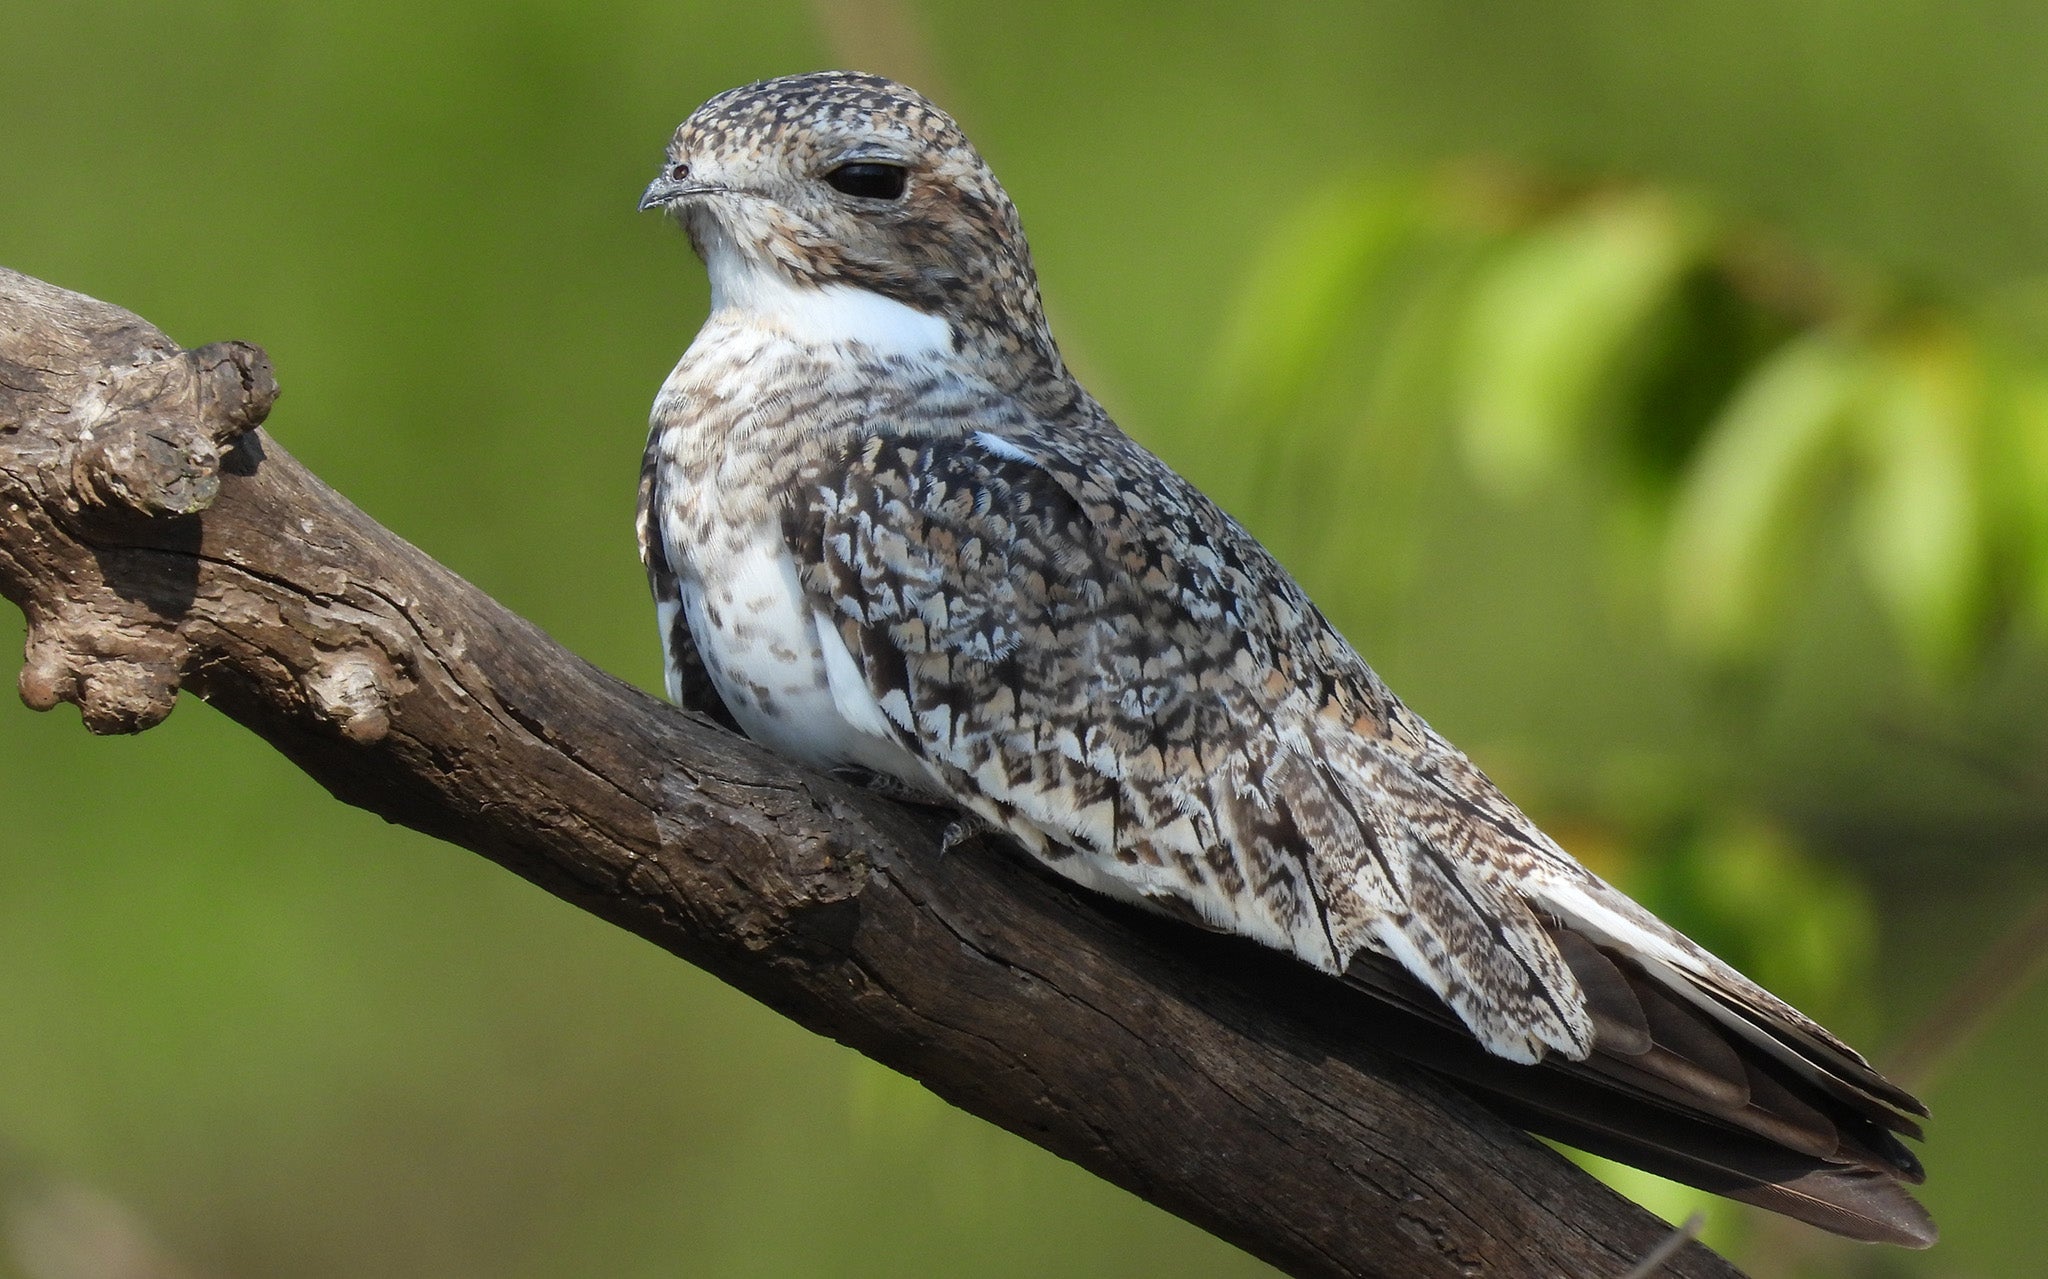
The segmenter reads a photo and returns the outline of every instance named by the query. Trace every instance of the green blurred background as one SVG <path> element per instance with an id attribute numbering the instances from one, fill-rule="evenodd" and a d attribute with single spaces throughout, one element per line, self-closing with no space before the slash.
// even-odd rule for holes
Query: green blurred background
<path id="1" fill-rule="evenodd" d="M 1112 413 L 1265 536 L 1398 690 L 1589 862 L 1925 1087 L 1936 1114 L 1926 1195 L 1946 1238 L 1923 1256 L 1855 1249 L 1733 1209 L 1715 1212 L 1711 1238 L 1759 1275 L 2031 1274 L 2048 1245 L 2037 1175 L 2048 993 L 2035 984 L 2048 796 L 2048 509 L 2042 277 L 2048 276 L 2048 8 L 2014 3 L 1430 3 L 988 7 L 955 3 L 41 4 L 12 0 L 0 18 L 0 263 L 134 309 L 187 344 L 241 337 L 267 346 L 285 388 L 272 433 L 359 505 L 601 665 L 654 690 L 659 658 L 629 525 L 647 404 L 704 310 L 703 277 L 676 230 L 632 209 L 674 123 L 713 91 L 771 74 L 857 63 L 918 81 L 959 115 L 1025 211 L 1058 334 Z M 481 861 L 343 807 L 198 702 L 141 738 L 102 741 L 5 698 L 0 723 L 0 1271 L 34 1279 L 302 1276 L 1256 1275 L 1258 1263 L 777 1017 Z M 1682 1215 L 1690 1199 L 1622 1175 L 1654 1207 Z"/>

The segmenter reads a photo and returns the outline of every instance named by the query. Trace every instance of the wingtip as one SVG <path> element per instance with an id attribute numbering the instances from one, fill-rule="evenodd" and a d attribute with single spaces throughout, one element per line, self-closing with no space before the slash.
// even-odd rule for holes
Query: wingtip
<path id="1" fill-rule="evenodd" d="M 1893 1245 L 1918 1250 L 1930 1248 L 1939 1240 L 1939 1229 L 1928 1210 L 1897 1182 L 1880 1174 L 1840 1169 L 1820 1171 L 1774 1184 L 1737 1187 L 1719 1190 L 1729 1197 L 1769 1209 L 1858 1241 Z"/>

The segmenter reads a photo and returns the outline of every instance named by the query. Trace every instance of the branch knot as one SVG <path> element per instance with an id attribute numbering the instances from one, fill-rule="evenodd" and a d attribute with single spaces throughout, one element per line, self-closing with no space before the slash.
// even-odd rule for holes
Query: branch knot
<path id="1" fill-rule="evenodd" d="M 265 417 L 279 392 L 268 357 L 259 347 L 244 342 L 222 342 L 112 372 L 80 408 L 89 414 L 72 464 L 73 484 L 82 504 L 154 517 L 188 516 L 206 509 L 218 495 L 221 452 Z"/>
<path id="2" fill-rule="evenodd" d="M 141 732 L 161 722 L 174 709 L 187 646 L 169 631 L 157 630 L 138 636 L 83 609 L 61 608 L 62 617 L 33 617 L 18 685 L 20 697 L 32 709 L 46 712 L 65 700 L 77 704 L 86 729 L 100 735 Z"/>
<path id="3" fill-rule="evenodd" d="M 303 676 L 302 684 L 315 710 L 338 727 L 343 737 L 359 745 L 369 745 L 381 740 L 389 730 L 393 675 L 392 667 L 382 654 L 370 649 L 353 649 L 328 654 Z"/>

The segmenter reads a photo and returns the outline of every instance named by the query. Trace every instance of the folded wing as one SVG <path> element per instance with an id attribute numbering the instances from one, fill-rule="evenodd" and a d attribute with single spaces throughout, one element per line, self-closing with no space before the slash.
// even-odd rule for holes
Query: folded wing
<path id="1" fill-rule="evenodd" d="M 802 476 L 783 528 L 828 642 L 828 665 L 856 684 L 864 718 L 917 759 L 926 785 L 1011 833 L 1056 870 L 1090 887 L 1272 945 L 1366 986 L 1414 1016 L 1423 1053 L 1538 1131 L 1858 1237 L 1928 1243 L 1932 1227 L 1898 1182 L 1918 1179 L 1918 1166 L 1890 1134 L 1914 1134 L 1919 1105 L 1817 1026 L 1700 950 L 1564 856 L 1467 761 L 1396 700 L 1256 542 L 1216 507 L 1105 421 L 1089 424 L 1086 450 L 1062 448 L 1058 437 L 916 437 L 879 431 Z"/>

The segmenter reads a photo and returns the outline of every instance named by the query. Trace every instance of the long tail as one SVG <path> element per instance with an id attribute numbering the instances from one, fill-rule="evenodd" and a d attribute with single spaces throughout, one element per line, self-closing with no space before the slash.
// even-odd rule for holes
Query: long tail
<path id="1" fill-rule="evenodd" d="M 1671 990 L 1672 972 L 1660 972 L 1561 925 L 1551 934 L 1586 994 L 1597 1027 L 1593 1052 L 1581 1062 L 1554 1055 L 1534 1067 L 1505 1061 L 1477 1045 L 1441 1001 L 1392 961 L 1361 954 L 1346 978 L 1410 1014 L 1401 1030 L 1408 1041 L 1388 1046 L 1454 1079 L 1512 1123 L 1568 1144 L 1717 1194 L 1752 1203 L 1850 1238 L 1920 1248 L 1934 1243 L 1937 1228 L 1906 1187 L 1924 1179 L 1920 1165 L 1897 1136 L 1919 1137 L 1923 1106 L 1860 1062 L 1751 1019 L 1739 1030 L 1740 1009 L 1711 1010 Z"/>

